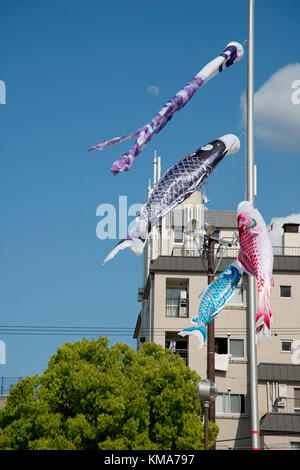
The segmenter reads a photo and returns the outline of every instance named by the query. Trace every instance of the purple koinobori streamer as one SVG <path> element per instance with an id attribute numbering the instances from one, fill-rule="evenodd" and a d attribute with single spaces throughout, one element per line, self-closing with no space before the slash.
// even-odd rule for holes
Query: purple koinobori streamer
<path id="1" fill-rule="evenodd" d="M 237 42 L 230 42 L 221 54 L 210 62 L 185 86 L 171 99 L 170 99 L 148 124 L 125 136 L 113 138 L 102 142 L 90 148 L 89 151 L 96 149 L 101 150 L 108 146 L 136 137 L 136 140 L 133 147 L 127 152 L 114 161 L 111 170 L 112 174 L 117 174 L 123 171 L 129 171 L 136 156 L 140 154 L 145 147 L 150 141 L 167 123 L 173 116 L 178 111 L 191 99 L 194 94 L 201 86 L 223 70 L 227 68 L 234 63 L 242 59 L 244 52 L 243 46 Z"/>

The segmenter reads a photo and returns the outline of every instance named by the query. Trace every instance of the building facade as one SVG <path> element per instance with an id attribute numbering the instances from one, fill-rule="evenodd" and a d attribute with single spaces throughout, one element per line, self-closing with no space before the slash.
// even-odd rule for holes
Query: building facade
<path id="1" fill-rule="evenodd" d="M 197 190 L 192 196 L 162 220 L 161 224 L 154 229 L 145 248 L 144 261 L 144 285 L 138 289 L 138 297 L 141 304 L 134 335 L 138 348 L 145 342 L 155 342 L 179 354 L 204 380 L 207 376 L 207 343 L 199 350 L 197 336 L 180 337 L 177 332 L 191 325 L 191 318 L 197 314 L 200 302 L 199 295 L 207 285 L 208 280 L 205 250 L 205 233 L 212 233 L 216 240 L 214 265 L 216 274 L 233 262 L 239 251 L 236 211 L 212 211 L 205 209 L 205 197 Z M 274 286 L 270 299 L 273 318 L 271 342 L 264 337 L 257 348 L 259 418 L 261 433 L 261 449 L 285 448 L 295 449 L 300 447 L 300 256 L 300 234 L 298 224 L 288 224 L 283 227 L 282 247 L 274 247 Z M 216 423 L 220 427 L 215 449 L 251 449 L 251 434 L 248 347 L 247 275 L 244 275 L 234 295 L 214 320 L 215 348 L 215 381 L 219 392 L 215 404 Z"/>

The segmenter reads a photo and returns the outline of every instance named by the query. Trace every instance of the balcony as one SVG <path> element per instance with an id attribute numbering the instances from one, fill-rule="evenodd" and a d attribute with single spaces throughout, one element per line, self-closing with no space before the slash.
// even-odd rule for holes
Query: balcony
<path id="1" fill-rule="evenodd" d="M 273 408 L 272 412 L 277 413 L 286 413 L 299 414 L 300 416 L 300 399 L 298 398 L 294 398 L 278 397 L 273 404 Z"/>
<path id="2" fill-rule="evenodd" d="M 273 404 L 272 411 L 268 412 L 264 415 L 262 417 L 260 421 L 260 427 L 261 435 L 274 435 L 299 436 L 300 430 L 300 398 L 294 398 L 278 397 Z"/>
<path id="3" fill-rule="evenodd" d="M 171 350 L 173 352 L 171 353 L 177 354 L 185 361 L 188 366 L 188 350 L 186 349 L 175 349 Z"/>
<path id="4" fill-rule="evenodd" d="M 172 332 L 166 332 L 166 334 L 165 347 L 175 354 L 178 354 L 186 363 L 188 366 L 188 338 L 183 338 L 177 335 L 176 333 Z"/>

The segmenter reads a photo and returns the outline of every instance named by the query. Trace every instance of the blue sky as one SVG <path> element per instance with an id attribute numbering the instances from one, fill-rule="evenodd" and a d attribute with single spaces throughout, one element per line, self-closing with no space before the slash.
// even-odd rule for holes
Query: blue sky
<path id="1" fill-rule="evenodd" d="M 137 158 L 130 172 L 114 176 L 109 172 L 113 160 L 130 148 L 131 140 L 100 151 L 86 152 L 89 147 L 106 139 L 129 133 L 149 121 L 163 105 L 207 63 L 219 54 L 230 41 L 244 42 L 247 38 L 247 0 L 201 2 L 192 0 L 187 4 L 172 0 L 146 2 L 128 1 L 105 2 L 92 0 L 14 1 L 0 2 L 0 80 L 6 84 L 6 103 L 0 104 L 1 208 L 1 240 L 0 339 L 6 344 L 6 364 L 0 365 L 0 376 L 25 376 L 43 372 L 51 356 L 63 342 L 80 340 L 82 335 L 69 335 L 58 329 L 59 335 L 25 335 L 4 333 L 4 326 L 49 327 L 78 327 L 79 334 L 84 327 L 133 329 L 141 306 L 137 301 L 137 288 L 142 286 L 142 260 L 127 249 L 103 267 L 102 261 L 115 244 L 115 240 L 101 240 L 96 236 L 97 208 L 104 203 L 114 205 L 118 214 L 119 196 L 127 196 L 128 205 L 146 202 L 148 179 L 151 175 L 154 149 L 162 156 L 162 171 L 184 156 L 217 137 L 230 133 L 241 136 L 241 151 L 233 158 L 224 159 L 205 187 L 210 209 L 233 209 L 245 196 L 245 141 L 242 104 L 247 75 L 247 41 L 244 59 L 213 79 L 196 93 L 193 98 L 151 142 Z M 256 204 L 268 224 L 272 218 L 299 214 L 299 186 L 300 104 L 292 103 L 292 82 L 300 80 L 299 36 L 300 0 L 259 0 L 255 8 L 255 87 L 257 102 L 255 156 L 258 172 L 258 192 Z M 135 348 L 135 341 L 129 336 L 109 335 L 111 344 L 121 339 Z M 148 87 L 156 87 L 156 93 L 149 93 Z"/>

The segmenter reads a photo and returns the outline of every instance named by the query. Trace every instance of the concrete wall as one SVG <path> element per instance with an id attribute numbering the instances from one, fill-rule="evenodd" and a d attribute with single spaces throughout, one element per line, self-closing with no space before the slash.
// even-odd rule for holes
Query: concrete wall
<path id="1" fill-rule="evenodd" d="M 295 436 L 289 435 L 291 436 L 273 435 L 262 435 L 261 438 L 261 448 L 265 450 L 291 450 L 291 442 L 297 442 L 299 446 L 300 444 L 300 436 Z M 296 466 L 298 465 L 297 463 Z"/>
<path id="2" fill-rule="evenodd" d="M 281 341 L 286 340 L 295 341 L 300 339 L 300 274 L 284 274 L 274 273 L 274 286 L 271 294 L 270 303 L 273 321 L 272 326 L 272 336 L 269 342 L 264 336 L 261 343 L 257 349 L 257 355 L 258 363 L 261 362 L 287 363 L 292 362 L 292 353 L 281 352 Z M 292 298 L 280 298 L 280 285 L 291 285 Z"/>

